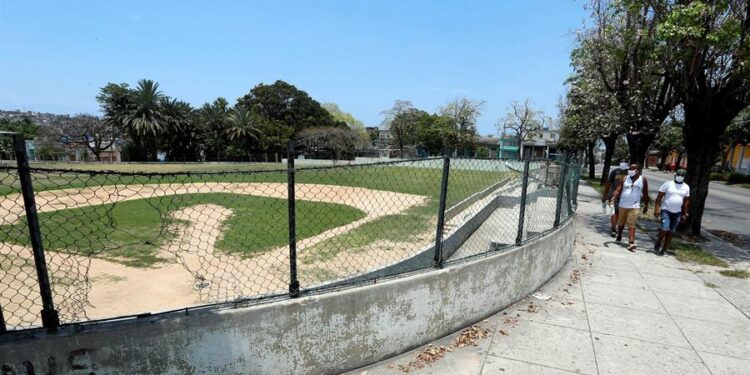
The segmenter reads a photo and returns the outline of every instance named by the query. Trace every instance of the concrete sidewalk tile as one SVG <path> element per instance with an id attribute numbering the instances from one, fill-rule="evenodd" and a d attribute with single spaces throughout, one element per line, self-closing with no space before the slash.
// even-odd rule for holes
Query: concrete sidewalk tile
<path id="1" fill-rule="evenodd" d="M 699 354 L 711 371 L 713 375 L 747 375 L 750 371 L 750 359 L 741 359 L 708 353 L 699 352 Z"/>
<path id="2" fill-rule="evenodd" d="M 496 333 L 489 351 L 490 355 L 524 361 L 575 372 L 596 373 L 596 367 L 589 332 L 535 322 L 522 321 L 515 327 L 499 325 L 508 334 L 507 336 Z"/>
<path id="3" fill-rule="evenodd" d="M 750 320 L 743 325 L 729 325 L 696 320 L 685 318 L 675 317 L 675 321 L 690 342 L 696 350 L 711 353 L 750 359 Z M 750 366 L 747 371 L 750 373 Z"/>
<path id="4" fill-rule="evenodd" d="M 363 368 L 346 373 L 345 375 L 353 375 L 376 374 L 393 375 L 402 374 L 406 371 L 418 374 L 459 374 L 474 375 L 479 374 L 492 338 L 491 335 L 483 339 L 478 340 L 476 346 L 466 346 L 459 348 L 453 348 L 453 351 L 444 353 L 444 357 L 433 362 L 420 369 L 413 367 L 408 367 L 409 363 L 415 360 L 418 354 L 427 349 L 429 345 L 425 345 L 410 351 Z M 463 329 L 430 343 L 433 347 L 448 346 L 455 344 Z M 493 332 L 497 321 L 497 314 L 483 321 L 476 324 Z M 406 370 L 402 370 L 400 366 L 406 366 Z"/>
<path id="5" fill-rule="evenodd" d="M 599 370 L 599 374 L 678 374 L 682 375 L 703 374 L 711 374 L 693 350 L 666 346 L 621 337 L 598 334 L 594 334 L 594 342 Z"/>
<path id="6" fill-rule="evenodd" d="M 543 375 L 555 375 L 578 374 L 583 374 L 585 373 L 567 371 L 519 361 L 489 355 L 485 363 L 481 374 L 496 374 Z"/>
<path id="7" fill-rule="evenodd" d="M 697 282 L 702 281 L 696 274 L 689 270 L 677 267 L 664 266 L 657 263 L 647 263 L 645 264 L 635 264 L 636 268 L 646 277 L 645 274 L 658 276 L 675 278 L 688 280 Z"/>
<path id="8" fill-rule="evenodd" d="M 608 305 L 631 308 L 661 313 L 666 313 L 659 302 L 650 290 L 645 288 L 629 287 L 591 282 L 583 280 L 583 289 L 586 302 L 591 302 Z"/>
<path id="9" fill-rule="evenodd" d="M 593 303 L 587 303 L 589 321 L 591 325 L 591 330 L 596 332 L 658 343 L 686 348 L 690 348 L 688 341 L 684 338 L 678 327 L 669 315 L 648 312 L 626 308 L 601 305 Z"/>
<path id="10" fill-rule="evenodd" d="M 563 295 L 558 294 L 550 300 L 540 303 L 534 303 L 539 306 L 538 312 L 522 312 L 520 319 L 556 325 L 584 330 L 588 330 L 588 325 L 584 303 L 571 298 L 567 298 Z"/>
<path id="11" fill-rule="evenodd" d="M 700 281 L 693 281 L 684 279 L 644 274 L 647 283 L 651 290 L 667 294 L 680 295 L 712 300 L 724 300 L 715 290 L 706 286 L 704 282 Z"/>
<path id="12" fill-rule="evenodd" d="M 601 269 L 592 270 L 585 278 L 586 281 L 609 284 L 643 288 L 648 286 L 646 282 L 634 268 L 632 271 L 627 271 L 611 269 Z"/>
<path id="13" fill-rule="evenodd" d="M 738 325 L 746 324 L 749 320 L 744 315 L 726 300 L 710 300 L 684 296 L 680 296 L 656 292 L 656 294 L 667 310 L 672 315 L 678 317 L 683 317 L 705 321 L 717 322 L 718 323 Z"/>

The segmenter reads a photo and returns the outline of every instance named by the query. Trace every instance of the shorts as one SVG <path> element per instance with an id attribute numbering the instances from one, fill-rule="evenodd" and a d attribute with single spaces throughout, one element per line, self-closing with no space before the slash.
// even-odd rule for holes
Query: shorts
<path id="1" fill-rule="evenodd" d="M 679 223 L 680 223 L 681 212 L 675 213 L 670 212 L 666 210 L 661 210 L 660 216 L 661 220 L 661 231 L 668 231 L 675 232 Z"/>
<path id="2" fill-rule="evenodd" d="M 618 222 L 617 226 L 623 226 L 627 223 L 628 227 L 634 227 L 640 210 L 639 208 L 620 208 L 619 213 Z"/>

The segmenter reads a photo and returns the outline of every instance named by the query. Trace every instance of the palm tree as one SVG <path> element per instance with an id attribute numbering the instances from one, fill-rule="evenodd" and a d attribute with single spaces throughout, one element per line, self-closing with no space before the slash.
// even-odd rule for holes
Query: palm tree
<path id="1" fill-rule="evenodd" d="M 230 110 L 227 102 L 224 98 L 219 97 L 212 103 L 205 103 L 197 112 L 200 121 L 206 133 L 205 135 L 206 157 L 212 157 L 218 161 L 221 157 L 221 155 L 226 148 L 225 136 L 228 120 Z"/>
<path id="2" fill-rule="evenodd" d="M 257 141 L 257 136 L 260 132 L 260 128 L 264 121 L 262 117 L 255 112 L 242 105 L 238 104 L 230 113 L 228 120 L 228 125 L 226 132 L 229 140 L 232 141 L 238 140 L 245 141 L 249 138 Z"/>
<path id="3" fill-rule="evenodd" d="M 138 86 L 133 93 L 133 107 L 124 117 L 124 122 L 128 131 L 132 134 L 142 136 L 148 135 L 157 136 L 166 127 L 164 115 L 161 108 L 161 103 L 166 98 L 162 92 L 158 90 L 159 84 L 151 80 L 142 79 L 138 82 Z"/>

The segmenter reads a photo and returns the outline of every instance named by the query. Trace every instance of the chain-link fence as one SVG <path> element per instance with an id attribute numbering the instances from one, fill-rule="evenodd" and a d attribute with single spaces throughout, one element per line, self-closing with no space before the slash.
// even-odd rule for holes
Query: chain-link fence
<path id="1" fill-rule="evenodd" d="M 188 308 L 209 303 L 250 303 L 271 299 L 288 298 L 430 269 L 508 249 L 551 231 L 574 212 L 579 168 L 575 161 L 431 158 L 358 165 L 295 168 L 293 158 L 284 168 L 260 170 L 140 173 L 29 167 L 22 142 L 16 142 L 17 162 L 0 164 L 0 330 L 17 330 L 43 326 L 52 329 L 59 325 Z"/>

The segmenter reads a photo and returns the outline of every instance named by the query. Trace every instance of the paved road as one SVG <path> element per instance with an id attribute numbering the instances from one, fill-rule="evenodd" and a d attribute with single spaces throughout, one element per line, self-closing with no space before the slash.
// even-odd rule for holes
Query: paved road
<path id="1" fill-rule="evenodd" d="M 750 189 L 734 186 L 729 186 L 716 182 L 711 182 L 709 188 L 703 220 L 703 226 L 707 229 L 719 229 L 743 235 L 746 239 L 750 238 Z M 649 180 L 650 192 L 653 200 L 655 199 L 658 189 L 663 182 L 672 179 L 673 175 L 657 171 L 649 171 L 643 173 Z"/>

